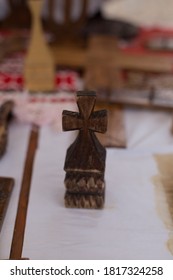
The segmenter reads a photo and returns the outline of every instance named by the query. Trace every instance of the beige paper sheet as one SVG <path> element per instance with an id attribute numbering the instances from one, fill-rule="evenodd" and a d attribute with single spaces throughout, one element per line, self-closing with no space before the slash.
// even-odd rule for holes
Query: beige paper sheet
<path id="1" fill-rule="evenodd" d="M 153 178 L 153 181 L 155 185 L 155 188 L 157 196 L 157 206 L 158 212 L 163 222 L 168 230 L 168 238 L 167 245 L 169 249 L 173 256 L 173 154 L 164 154 L 160 155 L 158 154 L 154 156 L 157 163 L 159 174 Z"/>

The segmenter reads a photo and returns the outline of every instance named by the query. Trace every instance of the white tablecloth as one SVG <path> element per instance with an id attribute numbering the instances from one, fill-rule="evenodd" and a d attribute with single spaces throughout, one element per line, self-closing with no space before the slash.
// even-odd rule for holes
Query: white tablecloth
<path id="1" fill-rule="evenodd" d="M 72 134 L 69 132 L 63 132 L 59 134 L 54 133 L 48 128 L 42 128 L 39 148 L 35 163 L 26 232 L 24 245 L 23 256 L 33 259 L 161 259 L 172 259 L 172 256 L 166 246 L 168 233 L 156 210 L 156 199 L 155 188 L 152 182 L 152 177 L 157 174 L 157 167 L 153 157 L 153 153 L 161 153 L 173 151 L 173 138 L 170 132 L 172 117 L 170 113 L 153 112 L 144 110 L 133 110 L 128 109 L 125 113 L 125 119 L 128 143 L 128 150 L 111 149 L 107 149 L 106 180 L 106 195 L 105 208 L 102 210 L 91 210 L 65 209 L 63 200 L 65 189 L 63 183 L 65 174 L 63 168 L 66 150 L 69 145 L 72 141 Z"/>
<path id="2" fill-rule="evenodd" d="M 173 4 L 172 0 L 135 0 L 108 0 L 103 2 L 102 9 L 103 15 L 107 18 L 124 20 L 138 25 L 150 27 L 168 28 L 173 28 Z"/>
<path id="3" fill-rule="evenodd" d="M 152 178 L 159 173 L 153 154 L 173 153 L 173 137 L 170 132 L 172 121 L 172 113 L 133 109 L 125 109 L 125 119 L 128 147 L 127 149 L 107 149 L 106 171 L 105 175 L 106 181 L 106 195 L 105 206 L 103 210 L 69 209 L 64 208 L 64 196 L 65 190 L 63 182 L 65 174 L 63 167 L 67 148 L 74 139 L 74 133 L 68 132 L 57 132 L 47 125 L 40 130 L 40 138 L 35 160 L 28 211 L 23 251 L 23 256 L 32 259 L 173 259 L 172 255 L 167 246 L 169 232 L 161 218 L 157 209 L 156 188 L 153 183 Z M 15 201 L 12 197 L 0 237 L 1 258 L 8 258 L 8 247 L 10 242 L 14 215 Z M 15 141 L 16 149 L 10 143 L 8 153 L 0 163 L 4 167 L 0 171 L 2 176 L 6 174 L 16 177 L 14 170 L 10 175 L 4 162 L 9 161 L 9 170 L 15 169 L 19 171 L 22 167 L 23 158 L 19 167 L 14 164 L 19 148 L 19 142 Z M 28 136 L 28 127 L 18 126 L 14 123 L 10 128 L 11 134 L 16 133 L 23 143 Z M 20 183 L 17 179 L 14 193 L 17 198 Z M 10 151 L 14 154 L 9 156 Z"/>
<path id="4" fill-rule="evenodd" d="M 13 234 L 15 219 L 17 208 L 18 200 L 23 173 L 23 169 L 25 160 L 28 141 L 29 134 L 30 130 L 30 126 L 21 124 L 15 121 L 10 125 L 8 142 L 7 151 L 3 158 L 0 161 L 0 176 L 12 177 L 15 179 L 15 183 L 13 191 L 11 196 L 10 201 L 5 218 L 0 235 L 0 259 L 8 259 L 9 257 L 11 242 Z"/>

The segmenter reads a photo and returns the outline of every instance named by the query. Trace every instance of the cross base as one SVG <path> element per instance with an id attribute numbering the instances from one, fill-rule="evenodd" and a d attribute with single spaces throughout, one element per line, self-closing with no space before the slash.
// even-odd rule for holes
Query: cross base
<path id="1" fill-rule="evenodd" d="M 104 193 L 100 195 L 98 194 L 85 194 L 75 193 L 71 193 L 67 191 L 66 190 L 65 197 L 65 206 L 68 208 L 78 208 L 95 209 L 102 209 L 104 205 L 105 195 L 105 191 Z"/>
<path id="2" fill-rule="evenodd" d="M 104 175 L 103 173 L 85 172 L 78 172 L 72 171 L 74 172 L 67 172 L 66 175 L 64 183 L 65 183 L 66 190 L 71 193 L 76 193 L 91 194 L 95 194 L 102 195 L 104 191 L 105 186 L 104 179 Z"/>

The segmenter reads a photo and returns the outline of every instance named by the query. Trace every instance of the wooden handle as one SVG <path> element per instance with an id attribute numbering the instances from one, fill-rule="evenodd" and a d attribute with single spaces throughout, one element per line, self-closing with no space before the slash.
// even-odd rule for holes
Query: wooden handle
<path id="1" fill-rule="evenodd" d="M 43 2 L 42 0 L 29 0 L 28 3 L 30 10 L 34 19 L 40 18 L 40 15 Z"/>

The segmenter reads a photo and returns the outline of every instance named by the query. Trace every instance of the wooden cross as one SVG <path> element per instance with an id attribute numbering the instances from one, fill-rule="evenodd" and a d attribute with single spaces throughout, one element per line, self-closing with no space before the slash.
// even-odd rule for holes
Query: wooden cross
<path id="1" fill-rule="evenodd" d="M 86 208 L 102 208 L 104 204 L 104 198 L 105 188 L 104 177 L 106 153 L 105 148 L 101 145 L 96 136 L 95 132 L 103 133 L 106 132 L 107 126 L 107 110 L 94 111 L 94 108 L 96 100 L 96 96 L 95 92 L 89 91 L 82 92 L 80 90 L 77 94 L 77 104 L 80 112 L 63 111 L 63 131 L 79 130 L 78 136 L 68 149 L 67 151 L 64 168 L 66 172 L 65 183 L 66 190 L 65 197 L 65 207 Z"/>
<path id="2" fill-rule="evenodd" d="M 77 104 L 80 112 L 63 111 L 63 130 L 66 131 L 75 130 L 79 130 L 79 133 L 75 141 L 69 148 L 67 152 L 67 156 L 65 164 L 65 171 L 75 171 L 73 170 L 82 171 L 86 170 L 89 171 L 100 172 L 104 172 L 105 164 L 104 165 L 105 154 L 105 150 L 99 142 L 94 133 L 94 132 L 105 133 L 107 128 L 107 110 L 102 110 L 93 112 L 96 100 L 96 96 L 95 92 L 89 91 L 91 92 L 86 91 L 82 92 L 80 90 L 77 94 Z"/>

